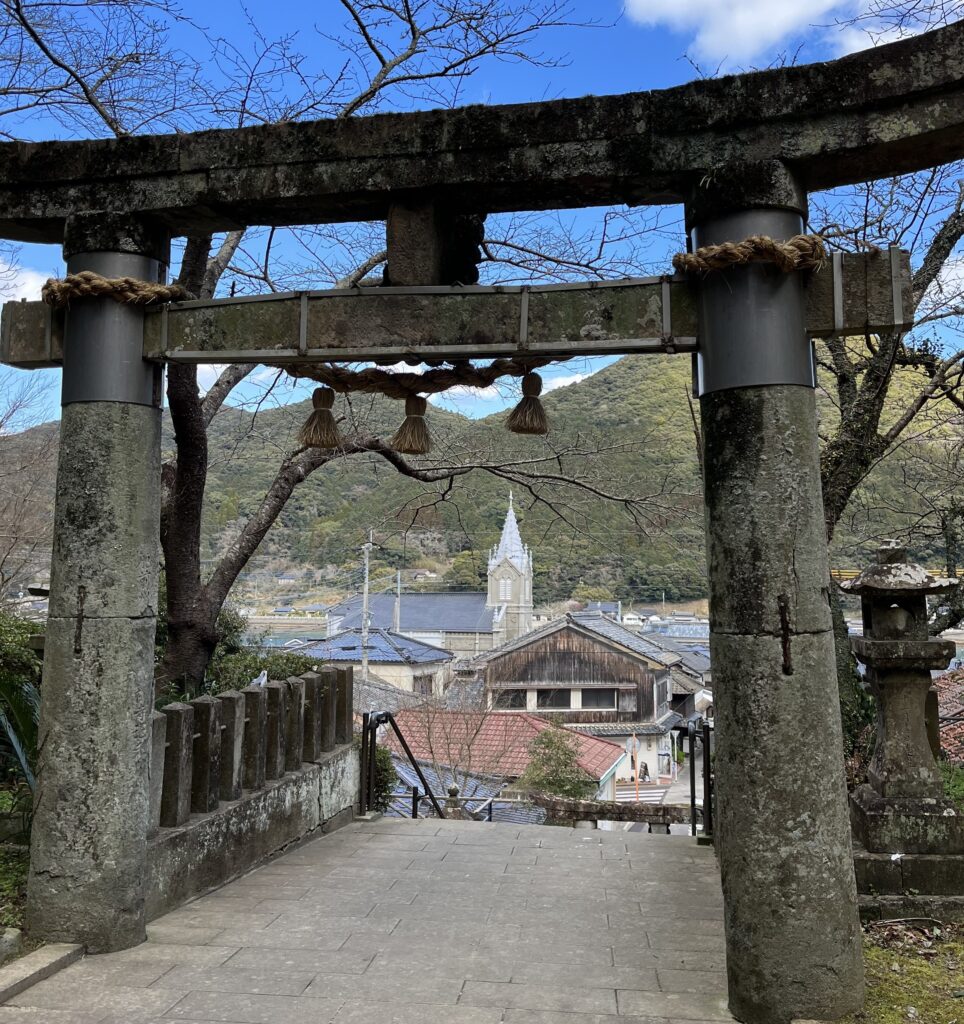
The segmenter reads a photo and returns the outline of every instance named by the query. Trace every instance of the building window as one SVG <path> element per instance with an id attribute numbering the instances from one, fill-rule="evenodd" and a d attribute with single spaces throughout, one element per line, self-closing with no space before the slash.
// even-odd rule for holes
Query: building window
<path id="1" fill-rule="evenodd" d="M 595 689 L 582 689 L 582 708 L 587 709 L 615 709 L 617 706 L 617 690 L 614 688 L 605 688 Z"/>
<path id="2" fill-rule="evenodd" d="M 509 710 L 525 710 L 527 705 L 526 694 L 526 690 L 503 690 L 495 692 L 494 707 L 498 709 Z"/>
<path id="3" fill-rule="evenodd" d="M 433 677 L 430 675 L 424 675 L 422 676 L 415 676 L 413 680 L 413 692 L 423 696 L 431 696 L 433 693 Z"/>
<path id="4" fill-rule="evenodd" d="M 507 601 L 511 600 L 512 592 L 512 581 L 509 579 L 501 579 L 499 582 L 499 601 Z"/>
<path id="5" fill-rule="evenodd" d="M 569 690 L 561 689 L 541 689 L 537 691 L 537 707 L 543 709 L 567 709 L 571 707 L 571 694 Z"/>

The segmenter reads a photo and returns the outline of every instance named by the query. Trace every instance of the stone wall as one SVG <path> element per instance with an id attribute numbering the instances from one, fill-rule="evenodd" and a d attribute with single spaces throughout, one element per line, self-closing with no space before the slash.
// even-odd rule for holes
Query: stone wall
<path id="1" fill-rule="evenodd" d="M 318 763 L 304 765 L 300 771 L 287 773 L 280 779 L 268 781 L 261 791 L 245 792 L 240 800 L 220 806 L 214 813 L 194 816 L 182 827 L 160 829 L 148 843 L 147 917 L 150 921 L 201 892 L 216 887 L 246 871 L 273 854 L 315 832 L 324 833 L 350 821 L 358 798 L 360 779 L 358 750 L 350 743 L 322 756 Z"/>
<path id="2" fill-rule="evenodd" d="M 326 831 L 350 821 L 359 796 L 360 768 L 358 752 L 353 745 L 352 669 L 327 669 L 284 680 L 169 705 L 154 713 L 151 758 L 151 823 L 145 896 L 148 920 L 188 899 L 244 872 L 271 855 L 317 831 Z"/>

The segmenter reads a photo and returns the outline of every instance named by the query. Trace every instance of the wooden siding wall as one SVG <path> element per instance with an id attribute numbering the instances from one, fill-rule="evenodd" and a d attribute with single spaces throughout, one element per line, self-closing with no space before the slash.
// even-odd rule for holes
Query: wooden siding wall
<path id="1" fill-rule="evenodd" d="M 619 719 L 649 720 L 655 716 L 654 691 L 655 674 L 645 663 L 571 629 L 565 629 L 494 658 L 486 667 L 485 682 L 488 689 L 515 688 L 548 688 L 571 689 L 586 687 L 634 687 L 632 692 L 620 692 L 618 696 Z"/>

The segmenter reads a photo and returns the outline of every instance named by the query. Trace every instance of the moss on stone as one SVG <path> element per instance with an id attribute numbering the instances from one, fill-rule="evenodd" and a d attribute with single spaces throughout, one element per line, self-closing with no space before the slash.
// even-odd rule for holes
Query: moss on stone
<path id="1" fill-rule="evenodd" d="M 865 947 L 867 995 L 864 1011 L 843 1019 L 839 1024 L 958 1024 L 964 1017 L 964 942 L 954 941 L 936 945 L 933 956 L 924 957 L 918 949 L 882 949 L 868 941 Z"/>

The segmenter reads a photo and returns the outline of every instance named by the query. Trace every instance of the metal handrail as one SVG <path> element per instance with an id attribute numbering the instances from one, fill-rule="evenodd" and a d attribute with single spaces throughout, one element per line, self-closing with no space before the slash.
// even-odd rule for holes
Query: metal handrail
<path id="1" fill-rule="evenodd" d="M 402 748 L 424 789 L 424 794 L 431 802 L 438 817 L 444 819 L 446 815 L 431 789 L 407 742 L 401 732 L 392 713 L 388 711 L 374 713 L 364 712 L 362 725 L 360 810 L 363 815 L 371 805 L 374 791 L 375 757 L 377 742 L 377 731 L 380 726 L 386 724 L 391 726 Z"/>

